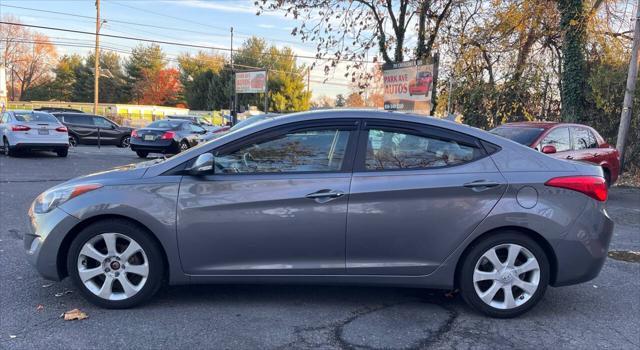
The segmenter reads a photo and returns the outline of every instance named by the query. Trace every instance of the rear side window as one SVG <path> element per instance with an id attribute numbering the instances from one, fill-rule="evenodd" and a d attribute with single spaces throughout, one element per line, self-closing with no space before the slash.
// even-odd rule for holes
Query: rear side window
<path id="1" fill-rule="evenodd" d="M 453 139 L 439 138 L 406 132 L 380 129 L 370 129 L 368 135 L 365 165 L 366 170 L 417 169 L 450 166 L 457 165 L 472 161 L 482 156 L 484 152 L 478 147 L 459 143 Z"/>
<path id="2" fill-rule="evenodd" d="M 573 146 L 575 150 L 580 150 L 584 149 L 597 148 L 597 143 L 594 136 L 588 129 L 579 127 L 573 127 L 572 130 L 572 136 Z"/>
<path id="3" fill-rule="evenodd" d="M 63 117 L 65 122 L 71 124 L 90 126 L 94 126 L 93 118 L 85 116 L 72 115 L 65 114 Z"/>
<path id="4" fill-rule="evenodd" d="M 561 127 L 553 130 L 543 139 L 540 145 L 540 150 L 545 146 L 550 145 L 555 147 L 557 152 L 568 151 L 571 149 L 571 142 L 569 132 L 569 128 L 565 127 Z"/>

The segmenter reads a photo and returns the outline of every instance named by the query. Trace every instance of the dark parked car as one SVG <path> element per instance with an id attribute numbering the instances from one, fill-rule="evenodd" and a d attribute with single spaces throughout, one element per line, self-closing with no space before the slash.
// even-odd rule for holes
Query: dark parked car
<path id="1" fill-rule="evenodd" d="M 131 133 L 131 149 L 136 152 L 139 157 L 144 158 L 150 153 L 176 154 L 198 144 L 198 140 L 208 132 L 205 129 L 187 120 L 164 119 L 153 122 L 144 128 L 133 130 Z"/>
<path id="2" fill-rule="evenodd" d="M 605 209 L 608 192 L 601 167 L 586 163 L 562 161 L 475 128 L 424 116 L 376 111 L 333 110 L 285 115 L 246 127 L 165 160 L 143 163 L 73 179 L 43 192 L 33 203 L 29 211 L 31 230 L 24 234 L 24 245 L 29 260 L 45 278 L 59 280 L 69 275 L 77 288 L 90 302 L 109 308 L 129 308 L 151 298 L 166 280 L 170 284 L 227 283 L 337 283 L 456 289 L 471 306 L 493 317 L 512 317 L 524 313 L 542 300 L 547 286 L 564 286 L 588 281 L 597 276 L 605 262 L 614 224 Z M 576 309 L 593 307 L 589 302 L 563 295 Z"/>
<path id="3" fill-rule="evenodd" d="M 615 183 L 619 175 L 620 161 L 619 152 L 605 141 L 603 137 L 594 129 L 586 125 L 565 123 L 547 122 L 517 122 L 504 124 L 490 131 L 492 133 L 512 140 L 547 154 L 555 158 L 590 162 L 602 166 L 608 186 Z"/>
<path id="4" fill-rule="evenodd" d="M 115 145 L 119 147 L 128 147 L 132 128 L 120 126 L 114 122 L 102 116 L 94 115 L 83 113 L 72 113 L 67 112 L 63 113 L 51 113 L 68 128 L 69 138 L 69 145 L 74 146 L 81 144 L 97 144 L 100 137 L 100 145 Z"/>
<path id="5" fill-rule="evenodd" d="M 81 110 L 71 108 L 57 107 L 39 107 L 41 108 L 37 108 L 33 109 L 36 111 L 40 111 L 50 113 L 62 112 L 81 113 L 85 113 Z"/>
<path id="6" fill-rule="evenodd" d="M 225 127 L 215 125 L 211 123 L 202 116 L 186 115 L 174 115 L 166 117 L 169 119 L 182 120 L 186 120 L 205 129 L 210 132 L 219 132 L 227 129 L 223 128 Z"/>

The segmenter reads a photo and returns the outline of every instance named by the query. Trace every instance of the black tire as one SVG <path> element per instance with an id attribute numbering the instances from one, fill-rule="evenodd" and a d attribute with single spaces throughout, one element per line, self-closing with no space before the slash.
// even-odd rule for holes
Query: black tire
<path id="1" fill-rule="evenodd" d="M 186 151 L 186 150 L 190 148 L 189 145 L 189 143 L 185 140 L 184 140 L 180 142 L 179 151 L 180 152 Z"/>
<path id="2" fill-rule="evenodd" d="M 130 140 L 130 136 L 123 136 L 118 144 L 117 147 L 122 148 L 129 148 Z"/>
<path id="3" fill-rule="evenodd" d="M 611 187 L 611 174 L 609 170 L 605 168 L 603 168 L 603 172 L 605 180 L 608 189 L 609 188 Z"/>
<path id="4" fill-rule="evenodd" d="M 67 157 L 68 153 L 68 148 L 63 148 L 65 149 L 60 149 L 56 150 L 57 156 L 60 157 Z"/>
<path id="5" fill-rule="evenodd" d="M 3 138 L 3 153 L 5 156 L 12 157 L 16 155 L 16 151 L 10 147 L 8 140 L 5 138 Z"/>
<path id="6" fill-rule="evenodd" d="M 136 151 L 137 156 L 141 158 L 146 158 L 148 156 L 149 152 L 143 151 Z"/>
<path id="7" fill-rule="evenodd" d="M 458 279 L 462 297 L 473 308 L 482 313 L 491 317 L 500 318 L 512 318 L 523 314 L 535 306 L 543 297 L 549 282 L 550 276 L 550 267 L 549 260 L 545 252 L 537 242 L 522 232 L 511 230 L 507 230 L 487 237 L 474 244 L 467 252 L 465 256 L 459 271 Z M 502 309 L 491 306 L 487 304 L 480 298 L 476 292 L 473 279 L 474 271 L 477 263 L 484 253 L 501 244 L 516 244 L 522 246 L 532 253 L 539 265 L 539 280 L 538 287 L 528 300 L 521 305 L 510 309 Z"/>
<path id="8" fill-rule="evenodd" d="M 77 136 L 73 135 L 69 135 L 69 145 L 70 147 L 74 147 L 78 146 L 79 142 L 79 140 Z"/>
<path id="9" fill-rule="evenodd" d="M 99 221 L 88 226 L 79 233 L 72 242 L 69 251 L 67 258 L 67 270 L 73 282 L 87 300 L 94 304 L 104 308 L 115 309 L 121 309 L 133 307 L 145 302 L 152 298 L 163 284 L 163 279 L 165 268 L 161 247 L 147 232 L 135 224 L 126 220 L 115 219 L 109 220 Z M 83 246 L 91 239 L 103 233 L 118 233 L 123 234 L 133 239 L 141 246 L 148 260 L 147 262 L 149 266 L 148 275 L 146 282 L 138 292 L 129 298 L 121 300 L 110 300 L 99 297 L 89 290 L 80 279 L 77 266 L 78 262 L 79 254 Z"/>

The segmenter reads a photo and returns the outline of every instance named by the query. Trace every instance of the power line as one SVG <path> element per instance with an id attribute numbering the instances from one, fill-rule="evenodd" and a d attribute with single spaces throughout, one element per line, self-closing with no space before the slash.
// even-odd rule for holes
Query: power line
<path id="1" fill-rule="evenodd" d="M 141 38 L 128 36 L 98 33 L 99 36 L 121 39 L 138 41 L 178 46 L 225 51 L 232 51 L 228 48 L 203 45 L 181 43 L 169 41 Z M 4 21 L 0 21 L 0 24 L 28 27 L 48 30 L 52 30 L 89 35 L 97 35 L 93 32 L 91 32 L 54 27 L 10 22 Z M 361 63 L 375 63 L 362 60 L 342 59 L 335 59 L 318 56 L 311 56 L 292 54 L 263 52 L 260 54 L 265 55 L 272 54 L 285 57 L 292 56 L 296 58 L 331 61 L 339 61 Z"/>

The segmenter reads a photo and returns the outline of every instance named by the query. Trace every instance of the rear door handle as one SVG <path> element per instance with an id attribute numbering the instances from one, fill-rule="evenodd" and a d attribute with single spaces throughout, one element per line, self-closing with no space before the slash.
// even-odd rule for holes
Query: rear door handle
<path id="1" fill-rule="evenodd" d="M 463 186 L 467 188 L 471 188 L 475 190 L 484 189 L 495 187 L 500 185 L 499 183 L 491 181 L 483 180 L 472 181 L 474 182 L 465 183 Z"/>
<path id="2" fill-rule="evenodd" d="M 314 199 L 318 201 L 327 201 L 336 198 L 342 197 L 345 193 L 341 191 L 336 191 L 327 189 L 323 189 L 306 195 L 305 197 L 310 199 Z"/>

